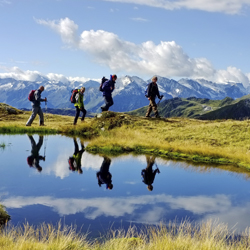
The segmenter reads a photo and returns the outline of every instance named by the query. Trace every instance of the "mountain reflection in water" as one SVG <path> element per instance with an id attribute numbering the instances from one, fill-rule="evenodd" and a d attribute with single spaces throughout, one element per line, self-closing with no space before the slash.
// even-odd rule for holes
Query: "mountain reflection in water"
<path id="1" fill-rule="evenodd" d="M 72 138 L 60 136 L 16 135 L 0 135 L 0 143 L 4 142 L 7 147 L 0 151 L 1 158 L 0 177 L 0 200 L 11 216 L 11 224 L 16 225 L 26 222 L 36 225 L 44 222 L 56 224 L 59 220 L 68 225 L 77 225 L 78 229 L 84 232 L 89 231 L 91 236 L 96 236 L 100 233 L 104 234 L 110 228 L 126 228 L 130 225 L 157 225 L 162 222 L 175 221 L 180 221 L 187 218 L 191 221 L 198 222 L 211 219 L 226 223 L 231 227 L 235 225 L 239 232 L 243 230 L 250 225 L 250 182 L 248 173 L 239 173 L 223 169 L 206 166 L 193 166 L 184 162 L 176 162 L 143 155 L 137 156 L 129 155 L 116 157 L 98 154 L 92 155 L 85 150 L 88 142 L 78 138 Z M 149 188 L 150 184 L 154 188 Z"/>

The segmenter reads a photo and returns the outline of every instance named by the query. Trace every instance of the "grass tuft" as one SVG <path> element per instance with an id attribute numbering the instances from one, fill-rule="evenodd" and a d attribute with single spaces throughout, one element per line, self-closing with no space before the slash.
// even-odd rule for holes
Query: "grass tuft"
<path id="1" fill-rule="evenodd" d="M 249 249 L 250 239 L 250 232 L 248 228 L 241 236 L 237 235 L 230 231 L 226 225 L 209 221 L 194 225 L 187 220 L 179 224 L 170 222 L 167 226 L 163 225 L 152 227 L 148 227 L 143 230 L 138 231 L 135 227 L 131 227 L 127 231 L 121 230 L 110 231 L 106 236 L 90 241 L 86 235 L 82 235 L 76 232 L 75 228 L 66 226 L 62 227 L 60 223 L 55 227 L 49 224 L 43 224 L 36 228 L 28 224 L 26 224 L 21 227 L 4 228 L 0 234 L 0 249 L 16 250 L 37 249 L 35 250 L 46 249 L 54 249 L 59 250 L 63 249 L 92 250 L 130 250 L 134 249 L 143 250 L 156 250 L 160 249 L 165 250 L 179 249 L 192 250 L 230 250 L 236 249 L 238 250 Z"/>

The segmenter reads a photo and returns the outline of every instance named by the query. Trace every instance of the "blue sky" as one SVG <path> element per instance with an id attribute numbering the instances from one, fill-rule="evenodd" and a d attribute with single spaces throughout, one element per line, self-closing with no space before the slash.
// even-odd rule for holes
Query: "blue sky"
<path id="1" fill-rule="evenodd" d="M 0 78 L 12 76 L 19 79 L 34 80 L 41 74 L 52 79 L 72 78 L 89 79 L 98 79 L 105 75 L 116 73 L 118 76 L 135 75 L 147 80 L 155 74 L 170 78 L 179 79 L 183 77 L 192 78 L 203 78 L 217 82 L 225 82 L 229 81 L 242 82 L 245 86 L 249 86 L 250 72 L 249 66 L 250 50 L 250 0 L 126 0 L 0 0 L 0 25 L 1 29 L 0 50 Z"/>

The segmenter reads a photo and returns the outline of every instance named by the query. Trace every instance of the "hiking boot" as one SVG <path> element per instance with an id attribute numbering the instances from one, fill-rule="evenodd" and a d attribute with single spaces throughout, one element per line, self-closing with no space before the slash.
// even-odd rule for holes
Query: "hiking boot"
<path id="1" fill-rule="evenodd" d="M 32 126 L 30 124 L 26 124 L 25 126 Z"/>
<path id="2" fill-rule="evenodd" d="M 38 126 L 47 126 L 45 124 L 41 124 Z"/>
<path id="3" fill-rule="evenodd" d="M 145 118 L 151 118 L 151 117 L 146 115 Z"/>

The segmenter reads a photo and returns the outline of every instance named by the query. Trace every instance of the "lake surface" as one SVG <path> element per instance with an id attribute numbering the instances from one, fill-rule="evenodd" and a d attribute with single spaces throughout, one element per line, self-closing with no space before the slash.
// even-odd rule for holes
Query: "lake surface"
<path id="1" fill-rule="evenodd" d="M 36 145 L 39 141 L 39 136 L 33 134 L 32 138 L 26 135 L 0 135 L 0 145 L 6 145 L 0 148 L 0 203 L 6 206 L 7 211 L 11 217 L 11 224 L 18 225 L 27 222 L 34 225 L 38 225 L 43 222 L 56 224 L 60 219 L 63 224 L 74 225 L 82 232 L 89 232 L 90 236 L 94 237 L 105 234 L 109 228 L 126 228 L 130 225 L 135 225 L 139 228 L 143 225 L 157 225 L 162 222 L 188 220 L 194 222 L 200 222 L 210 219 L 225 223 L 241 232 L 250 226 L 250 175 L 246 173 L 238 173 L 204 165 L 196 166 L 183 162 L 175 162 L 159 158 L 155 159 L 154 169 L 158 166 L 160 173 L 156 173 L 153 184 L 153 190 L 149 191 L 146 184 L 142 182 L 141 171 L 147 167 L 146 155 L 136 156 L 131 155 L 116 157 L 106 157 L 102 155 L 93 155 L 84 151 L 80 160 L 82 173 L 70 170 L 68 160 L 75 152 L 75 146 L 73 138 L 61 136 L 45 136 L 39 152 L 40 158 L 45 157 L 45 161 L 40 159 L 39 164 L 41 168 L 28 165 L 27 159 L 35 150 L 32 146 L 31 141 L 33 137 Z M 110 159 L 109 171 L 112 176 L 113 190 L 106 189 L 106 184 L 99 186 L 96 174 L 101 167 L 104 160 Z M 80 139 L 76 139 L 81 151 Z M 85 147 L 88 142 L 84 142 Z"/>

